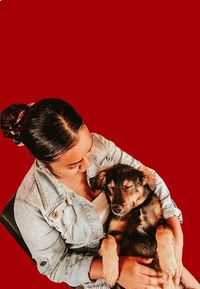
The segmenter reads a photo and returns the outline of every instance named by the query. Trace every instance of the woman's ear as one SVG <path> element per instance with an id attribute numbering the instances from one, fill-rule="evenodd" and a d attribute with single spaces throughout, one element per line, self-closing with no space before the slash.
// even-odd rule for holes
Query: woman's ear
<path id="1" fill-rule="evenodd" d="M 90 179 L 90 184 L 93 191 L 99 190 L 103 191 L 104 189 L 104 187 L 106 183 L 106 176 L 107 170 L 101 170 L 103 171 L 99 171 L 96 175 L 96 176 Z"/>

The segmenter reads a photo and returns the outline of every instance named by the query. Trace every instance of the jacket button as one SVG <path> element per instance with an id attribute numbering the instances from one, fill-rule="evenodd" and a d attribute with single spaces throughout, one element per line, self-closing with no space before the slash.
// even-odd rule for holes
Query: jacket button
<path id="1" fill-rule="evenodd" d="M 106 159 L 108 161 L 112 161 L 112 157 L 111 156 L 107 156 Z"/>
<path id="2" fill-rule="evenodd" d="M 42 261 L 41 263 L 40 261 L 40 266 L 45 266 L 47 262 L 46 261 Z"/>
<path id="3" fill-rule="evenodd" d="M 51 214 L 51 216 L 54 220 L 55 219 L 59 216 L 58 215 L 57 211 L 53 211 Z"/>

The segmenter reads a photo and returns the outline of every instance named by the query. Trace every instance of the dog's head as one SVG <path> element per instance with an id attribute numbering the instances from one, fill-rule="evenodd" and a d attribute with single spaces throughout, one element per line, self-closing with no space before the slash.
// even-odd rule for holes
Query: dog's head
<path id="1" fill-rule="evenodd" d="M 114 214 L 121 217 L 125 215 L 133 209 L 137 207 L 143 203 L 147 198 L 150 192 L 151 191 L 147 182 L 147 178 L 143 172 L 132 167 L 124 164 L 119 164 L 112 167 L 99 172 L 96 176 L 92 181 L 92 189 L 95 191 L 100 190 L 105 192 L 109 200 L 111 205 L 111 209 Z"/>

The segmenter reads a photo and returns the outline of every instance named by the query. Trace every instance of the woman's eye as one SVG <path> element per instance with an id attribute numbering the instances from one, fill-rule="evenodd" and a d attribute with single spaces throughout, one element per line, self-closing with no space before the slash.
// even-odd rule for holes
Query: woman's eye
<path id="1" fill-rule="evenodd" d="M 72 170 L 77 168 L 79 166 L 78 165 L 74 166 L 68 167 L 69 170 Z"/>

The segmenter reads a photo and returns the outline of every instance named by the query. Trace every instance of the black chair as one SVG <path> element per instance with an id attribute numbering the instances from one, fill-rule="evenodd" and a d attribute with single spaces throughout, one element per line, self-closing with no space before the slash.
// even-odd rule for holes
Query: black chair
<path id="1" fill-rule="evenodd" d="M 33 261 L 31 254 L 23 239 L 15 221 L 14 214 L 14 208 L 15 194 L 6 205 L 3 210 L 3 211 L 0 215 L 0 221 L 3 225 L 14 238 L 19 244 L 22 248 L 28 255 Z"/>

